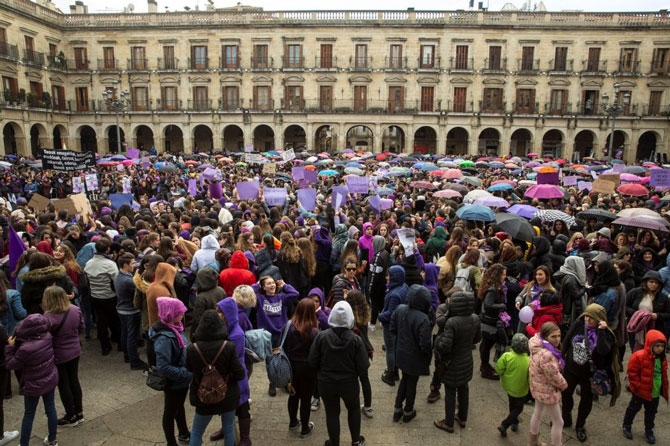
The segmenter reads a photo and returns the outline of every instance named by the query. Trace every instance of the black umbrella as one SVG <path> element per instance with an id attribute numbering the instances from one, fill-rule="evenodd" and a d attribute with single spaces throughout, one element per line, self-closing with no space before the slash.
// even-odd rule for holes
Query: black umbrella
<path id="1" fill-rule="evenodd" d="M 614 214 L 608 211 L 600 209 L 588 209 L 577 214 L 577 218 L 586 221 L 587 219 L 594 218 L 598 221 L 611 221 L 617 218 L 616 214 Z"/>
<path id="2" fill-rule="evenodd" d="M 164 165 L 158 168 L 159 172 L 166 173 L 172 173 L 177 172 L 180 170 L 174 165 L 173 165 L 167 164 L 169 165 Z"/>
<path id="3" fill-rule="evenodd" d="M 515 214 L 503 213 L 497 213 L 495 216 L 495 220 L 498 227 L 509 235 L 514 239 L 523 240 L 521 241 L 531 242 L 536 235 L 536 233 L 534 229 L 526 219 Z"/>

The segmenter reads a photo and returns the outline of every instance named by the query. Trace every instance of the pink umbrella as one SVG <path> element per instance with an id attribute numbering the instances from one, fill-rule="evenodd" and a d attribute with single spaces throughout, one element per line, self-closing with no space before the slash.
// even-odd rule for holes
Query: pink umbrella
<path id="1" fill-rule="evenodd" d="M 492 181 L 491 186 L 499 184 L 509 184 L 513 186 L 516 186 L 516 181 L 512 180 L 497 180 L 493 182 Z"/>
<path id="2" fill-rule="evenodd" d="M 649 177 L 644 177 L 640 179 L 640 184 L 647 184 L 649 183 L 651 178 Z"/>
<path id="3" fill-rule="evenodd" d="M 536 157 L 540 156 L 536 153 L 531 153 L 533 152 L 529 153 L 528 154 L 529 159 L 531 157 Z"/>
<path id="4" fill-rule="evenodd" d="M 429 174 L 429 176 L 441 176 L 446 173 L 446 171 L 438 170 L 434 170 L 436 171 L 431 171 Z"/>
<path id="5" fill-rule="evenodd" d="M 461 193 L 455 190 L 445 189 L 433 193 L 433 197 L 440 198 L 458 198 L 462 197 Z"/>
<path id="6" fill-rule="evenodd" d="M 540 184 L 529 187 L 523 195 L 532 198 L 545 199 L 560 198 L 564 198 L 564 192 L 558 187 L 554 185 L 546 184 Z"/>
<path id="7" fill-rule="evenodd" d="M 125 160 L 121 161 L 121 164 L 127 167 L 130 166 L 132 166 L 134 164 L 132 160 Z"/>
<path id="8" fill-rule="evenodd" d="M 462 178 L 463 176 L 463 172 L 457 169 L 447 169 L 449 170 L 445 171 L 442 177 L 444 179 L 455 179 Z"/>
<path id="9" fill-rule="evenodd" d="M 649 190 L 644 186 L 640 184 L 626 184 L 618 187 L 616 191 L 623 195 L 640 196 L 645 196 L 649 195 Z"/>
<path id="10" fill-rule="evenodd" d="M 628 173 L 624 173 L 620 174 L 620 181 L 624 182 L 633 183 L 640 183 L 641 179 L 641 178 L 636 175 Z"/>

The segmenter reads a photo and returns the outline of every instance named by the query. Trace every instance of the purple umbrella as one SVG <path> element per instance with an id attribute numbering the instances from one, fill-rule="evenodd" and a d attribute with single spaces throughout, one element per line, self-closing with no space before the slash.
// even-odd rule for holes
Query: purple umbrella
<path id="1" fill-rule="evenodd" d="M 670 232 L 670 223 L 669 223 L 661 217 L 654 217 L 645 215 L 641 215 L 636 217 L 620 217 L 613 221 L 612 224 L 626 226 L 630 226 L 638 228 L 642 228 L 667 232 Z"/>
<path id="2" fill-rule="evenodd" d="M 540 184 L 529 187 L 523 195 L 532 198 L 545 199 L 560 198 L 564 198 L 564 193 L 561 189 L 554 185 L 546 184 Z"/>
<path id="3" fill-rule="evenodd" d="M 641 179 L 639 176 L 629 173 L 624 173 L 620 174 L 620 181 L 632 183 L 640 183 Z"/>
<path id="4" fill-rule="evenodd" d="M 507 209 L 507 212 L 529 219 L 531 219 L 534 217 L 534 213 L 538 211 L 536 207 L 528 205 L 516 204 Z"/>
<path id="5" fill-rule="evenodd" d="M 506 199 L 494 196 L 486 196 L 475 200 L 473 204 L 485 206 L 490 207 L 502 207 L 506 208 L 510 206 Z"/>

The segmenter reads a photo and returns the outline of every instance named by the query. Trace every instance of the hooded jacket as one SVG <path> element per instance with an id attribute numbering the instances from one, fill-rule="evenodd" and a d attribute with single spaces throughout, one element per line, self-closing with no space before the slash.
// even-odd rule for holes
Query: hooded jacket
<path id="1" fill-rule="evenodd" d="M 384 327 L 389 327 L 391 316 L 397 307 L 402 304 L 406 303 L 407 293 L 409 289 L 408 285 L 405 282 L 405 271 L 402 266 L 394 265 L 389 268 L 389 277 L 388 290 L 386 293 L 383 310 L 378 314 L 378 318 Z"/>
<path id="2" fill-rule="evenodd" d="M 430 291 L 431 297 L 431 306 L 434 312 L 436 311 L 439 304 L 438 285 L 438 278 L 440 269 L 436 264 L 432 263 L 426 263 L 424 266 L 424 286 Z"/>
<path id="3" fill-rule="evenodd" d="M 200 320 L 206 310 L 216 309 L 217 303 L 226 298 L 226 293 L 218 284 L 218 279 L 216 271 L 211 268 L 204 268 L 198 272 L 197 276 L 198 284 L 198 292 L 194 301 L 191 328 L 191 340 L 194 342 Z"/>
<path id="4" fill-rule="evenodd" d="M 434 347 L 438 355 L 444 362 L 437 367 L 439 380 L 450 387 L 459 387 L 469 382 L 473 376 L 473 366 L 472 345 L 476 344 L 481 339 L 481 330 L 479 317 L 473 313 L 475 304 L 475 298 L 473 293 L 458 291 L 451 296 L 451 302 L 448 307 L 449 314 L 445 324 L 443 333 L 436 338 Z"/>
<path id="5" fill-rule="evenodd" d="M 407 304 L 399 306 L 392 315 L 390 323 L 390 331 L 397 336 L 396 364 L 403 372 L 412 375 L 426 375 L 430 373 L 429 368 L 432 355 L 432 334 L 433 324 L 430 317 L 431 311 L 431 298 L 428 289 L 420 285 L 412 285 L 407 292 Z"/>
<path id="6" fill-rule="evenodd" d="M 670 320 L 670 300 L 663 289 L 659 289 L 653 298 L 652 303 L 652 313 L 657 313 L 657 323 L 660 328 L 665 321 Z M 626 315 L 629 318 L 638 310 L 645 294 L 642 288 L 638 287 L 633 289 L 627 293 L 626 302 Z M 654 280 L 661 282 L 660 275 L 655 271 L 648 271 L 642 279 L 643 284 L 649 280 Z"/>
<path id="7" fill-rule="evenodd" d="M 627 371 L 629 388 L 633 394 L 646 401 L 651 401 L 653 397 L 652 395 L 655 367 L 655 362 L 657 358 L 661 358 L 661 374 L 662 380 L 661 395 L 668 402 L 668 365 L 665 350 L 661 355 L 657 356 L 652 351 L 653 346 L 657 343 L 666 343 L 666 338 L 659 330 L 649 330 L 646 335 L 644 348 L 633 353 L 629 359 Z"/>
<path id="8" fill-rule="evenodd" d="M 5 367 L 10 370 L 21 370 L 20 388 L 25 396 L 38 397 L 55 388 L 59 380 L 54 354 L 52 336 L 49 332 L 49 322 L 43 315 L 30 314 L 17 326 L 14 334 L 16 338 L 14 346 L 5 345 Z"/>
<path id="9" fill-rule="evenodd" d="M 156 358 L 156 367 L 159 373 L 167 378 L 167 388 L 174 389 L 184 389 L 188 387 L 192 377 L 192 373 L 186 367 L 186 348 L 180 349 L 176 334 L 159 319 L 149 330 L 149 337 L 153 341 Z M 185 345 L 190 345 L 183 332 L 180 335 Z"/>
<path id="10" fill-rule="evenodd" d="M 193 255 L 193 259 L 189 268 L 195 273 L 200 269 L 211 263 L 215 263 L 215 254 L 219 247 L 220 246 L 216 237 L 210 234 L 202 238 L 200 249 Z"/>
<path id="11" fill-rule="evenodd" d="M 432 262 L 436 261 L 445 254 L 446 249 L 447 235 L 445 229 L 441 226 L 437 226 L 434 230 L 426 245 L 426 254 L 428 262 Z"/>
<path id="12" fill-rule="evenodd" d="M 530 373 L 530 387 L 533 397 L 538 401 L 545 404 L 558 404 L 561 400 L 561 392 L 569 386 L 562 374 L 558 360 L 552 353 L 552 352 L 543 346 L 542 340 L 538 334 L 534 336 L 529 340 L 530 358 L 529 375 Z"/>
<path id="13" fill-rule="evenodd" d="M 348 235 L 347 226 L 344 224 L 338 224 L 335 229 L 335 233 L 332 240 L 332 247 L 331 254 L 329 262 L 331 265 L 332 269 L 335 273 L 339 273 L 341 270 L 341 254 L 348 240 Z"/>
<path id="14" fill-rule="evenodd" d="M 391 262 L 389 252 L 385 249 L 386 241 L 382 236 L 377 235 L 373 237 L 373 248 L 375 253 L 373 261 L 369 268 L 368 287 L 368 295 L 373 303 L 380 309 L 383 305 L 384 296 L 386 289 L 386 276 Z"/>
<path id="15" fill-rule="evenodd" d="M 257 279 L 266 276 L 271 276 L 276 280 L 281 279 L 281 275 L 277 266 L 273 264 L 273 260 L 271 257 L 270 253 L 267 249 L 263 248 L 258 250 L 255 254 L 256 265 L 256 269 L 254 273 Z"/>
<path id="16" fill-rule="evenodd" d="M 338 385 L 354 383 L 363 377 L 367 377 L 369 364 L 368 354 L 362 339 L 349 328 L 343 327 L 329 329 L 319 332 L 310 348 L 308 359 L 308 363 L 310 367 L 317 370 L 317 378 L 321 385 L 333 385 L 336 389 Z"/>
<path id="17" fill-rule="evenodd" d="M 325 330 L 329 328 L 328 321 L 328 317 L 331 309 L 327 308 L 323 292 L 320 288 L 316 287 L 311 289 L 308 293 L 307 297 L 315 295 L 319 298 L 320 306 L 317 312 L 317 317 L 318 325 L 320 330 Z"/>
<path id="18" fill-rule="evenodd" d="M 583 306 L 587 300 L 583 298 L 586 291 L 585 285 L 586 281 L 586 269 L 584 259 L 578 256 L 569 256 L 559 270 L 554 276 L 552 282 L 560 286 L 561 301 L 566 322 L 573 323 L 584 310 Z"/>
<path id="19" fill-rule="evenodd" d="M 222 270 L 218 277 L 220 287 L 223 288 L 227 296 L 232 296 L 233 293 L 236 287 L 240 285 L 253 285 L 257 280 L 255 274 L 249 270 L 249 261 L 242 251 L 236 250 L 232 255 L 229 268 Z"/>
<path id="20" fill-rule="evenodd" d="M 41 306 L 42 298 L 45 289 L 52 285 L 57 285 L 64 289 L 67 294 L 74 293 L 74 286 L 67 274 L 65 267 L 61 265 L 40 268 L 27 272 L 22 275 L 23 285 L 21 289 L 21 301 L 28 314 L 43 313 Z"/>
<path id="21" fill-rule="evenodd" d="M 549 255 L 551 247 L 549 240 L 543 237 L 534 237 L 532 242 L 534 249 L 529 260 L 533 265 L 534 269 L 542 265 L 546 265 L 552 272 L 554 269 L 553 264 L 550 256 Z"/>
<path id="22" fill-rule="evenodd" d="M 240 393 L 239 396 L 238 407 L 248 401 L 250 396 L 250 391 L 248 379 L 248 372 L 245 363 L 245 356 L 246 352 L 245 345 L 246 339 L 245 334 L 239 324 L 238 315 L 238 303 L 232 298 L 226 298 L 216 304 L 224 316 L 226 328 L 228 332 L 228 339 L 235 344 L 237 357 L 244 370 L 244 376 L 238 380 L 238 385 Z"/>
<path id="23" fill-rule="evenodd" d="M 327 227 L 321 226 L 314 234 L 314 240 L 316 244 L 315 258 L 317 262 L 329 262 L 332 248 L 332 241 Z"/>
<path id="24" fill-rule="evenodd" d="M 646 247 L 641 250 L 635 257 L 636 260 L 632 262 L 632 266 L 636 284 L 640 284 L 643 279 L 644 275 L 649 271 L 653 271 L 658 270 L 659 265 L 657 263 L 656 254 L 652 248 Z M 646 253 L 652 253 L 652 260 L 648 263 L 643 261 L 643 255 Z"/>
<path id="25" fill-rule="evenodd" d="M 564 240 L 557 238 L 552 243 L 551 249 L 549 253 L 549 257 L 552 263 L 551 269 L 552 275 L 556 273 L 566 260 L 566 254 L 567 244 Z"/>
<path id="26" fill-rule="evenodd" d="M 173 285 L 176 272 L 174 267 L 164 262 L 160 262 L 156 268 L 154 281 L 147 289 L 146 294 L 148 321 L 151 326 L 159 320 L 158 314 L 157 299 L 159 297 L 172 297 L 176 298 Z"/>
<path id="27" fill-rule="evenodd" d="M 532 337 L 539 332 L 543 324 L 547 322 L 552 322 L 561 327 L 563 316 L 563 306 L 560 304 L 546 306 L 535 309 L 532 321 L 533 322 L 525 327 L 527 335 Z"/>

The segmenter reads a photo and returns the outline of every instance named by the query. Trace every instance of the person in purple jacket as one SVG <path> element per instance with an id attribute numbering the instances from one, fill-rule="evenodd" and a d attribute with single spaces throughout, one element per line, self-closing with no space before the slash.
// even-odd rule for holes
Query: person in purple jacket
<path id="1" fill-rule="evenodd" d="M 293 303 L 298 299 L 299 295 L 298 291 L 289 284 L 285 284 L 283 280 L 276 280 L 270 276 L 264 276 L 259 279 L 259 283 L 252 285 L 257 297 L 257 328 L 266 330 L 271 333 L 272 347 L 277 348 L 279 344 L 283 327 L 288 320 L 287 311 L 287 304 Z M 268 392 L 269 396 L 273 397 L 276 396 L 276 389 L 270 382 Z M 266 362 L 268 364 L 271 358 L 267 357 Z"/>
<path id="2" fill-rule="evenodd" d="M 330 313 L 330 309 L 326 305 L 323 291 L 319 288 L 312 288 L 309 292 L 307 297 L 314 302 L 318 324 L 319 330 L 324 330 L 329 328 L 328 321 L 328 317 Z"/>
<path id="3" fill-rule="evenodd" d="M 49 332 L 49 321 L 45 316 L 37 313 L 28 316 L 16 327 L 15 336 L 8 338 L 8 344 L 5 348 L 5 367 L 10 370 L 21 370 L 21 390 L 24 396 L 24 414 L 22 422 L 20 446 L 29 446 L 34 418 L 40 398 L 42 398 L 47 416 L 48 435 L 44 442 L 44 446 L 57 446 L 57 433 L 58 421 L 55 403 L 55 389 L 58 383 L 58 372 L 56 366 L 53 345 L 52 336 Z"/>
<path id="4" fill-rule="evenodd" d="M 439 304 L 438 287 L 438 282 L 439 268 L 436 264 L 432 263 L 425 263 L 424 266 L 423 274 L 424 281 L 423 285 L 430 291 L 431 297 L 431 308 L 433 309 L 433 313 L 435 313 Z"/>
<path id="5" fill-rule="evenodd" d="M 248 285 L 239 285 L 234 290 L 232 297 L 236 302 L 238 307 L 238 323 L 243 332 L 246 332 L 253 329 L 253 326 L 248 316 L 249 313 L 252 308 L 256 307 L 257 303 L 256 295 L 252 287 Z"/>
<path id="6" fill-rule="evenodd" d="M 53 346 L 56 365 L 59 376 L 58 388 L 62 404 L 65 409 L 65 416 L 58 420 L 58 425 L 74 427 L 84 421 L 83 412 L 82 391 L 78 376 L 78 368 L 81 351 L 80 335 L 84 330 L 84 322 L 82 313 L 79 307 L 72 305 L 69 298 L 64 289 L 57 286 L 50 286 L 45 290 L 42 303 L 45 317 L 49 320 L 51 333 L 53 338 Z"/>

